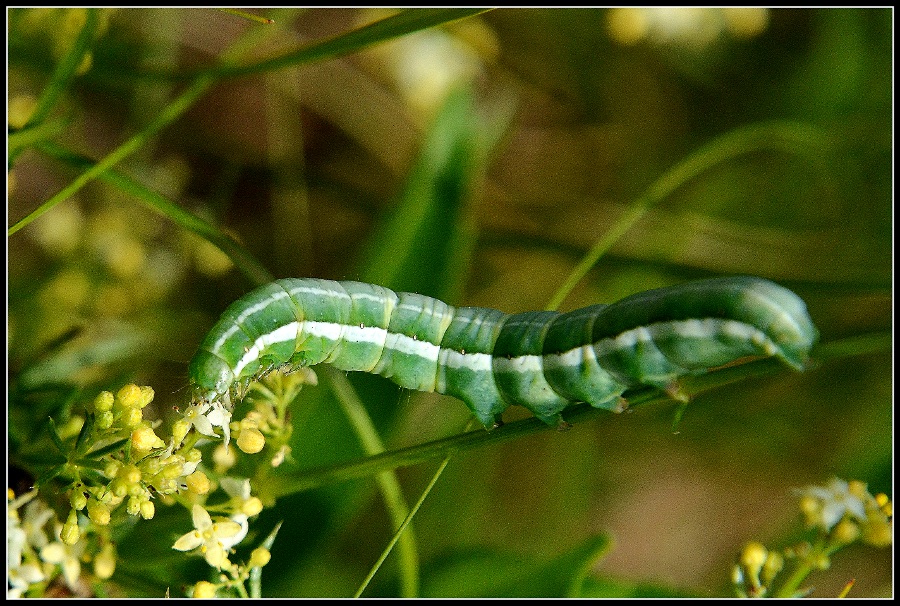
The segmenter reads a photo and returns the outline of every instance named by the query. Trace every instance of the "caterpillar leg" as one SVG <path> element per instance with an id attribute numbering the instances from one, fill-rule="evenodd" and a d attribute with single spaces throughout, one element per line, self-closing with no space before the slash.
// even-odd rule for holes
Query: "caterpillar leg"
<path id="1" fill-rule="evenodd" d="M 564 432 L 562 431 L 567 431 L 573 427 L 572 424 L 564 420 L 560 416 L 560 418 L 556 426 L 557 431 Z"/>
<path id="2" fill-rule="evenodd" d="M 664 390 L 669 397 L 681 403 L 688 403 L 690 400 L 690 396 L 684 392 L 680 384 L 676 381 L 673 381 L 667 385 Z"/>
<path id="3" fill-rule="evenodd" d="M 502 414 L 491 411 L 482 411 L 478 410 L 474 407 L 470 406 L 470 409 L 476 417 L 488 431 L 495 429 L 503 425 Z"/>
<path id="4" fill-rule="evenodd" d="M 625 412 L 628 408 L 628 402 L 625 398 L 620 395 L 616 397 L 614 406 L 610 410 L 615 413 L 618 414 Z"/>

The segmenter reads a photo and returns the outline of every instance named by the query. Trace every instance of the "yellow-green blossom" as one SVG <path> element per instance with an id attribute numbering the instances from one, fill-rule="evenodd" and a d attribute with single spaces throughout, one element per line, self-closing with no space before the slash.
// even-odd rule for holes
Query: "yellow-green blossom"
<path id="1" fill-rule="evenodd" d="M 219 518 L 214 522 L 206 509 L 196 503 L 192 509 L 192 518 L 195 529 L 179 538 L 172 548 L 181 551 L 189 551 L 197 548 L 211 566 L 221 569 L 230 565 L 227 557 L 228 551 L 242 539 L 245 532 L 240 523 L 224 518 Z"/>
<path id="2" fill-rule="evenodd" d="M 201 435 L 212 437 L 216 437 L 214 427 L 221 427 L 224 433 L 225 445 L 227 446 L 230 440 L 230 429 L 229 425 L 231 417 L 231 413 L 227 411 L 222 403 L 199 402 L 190 404 L 184 414 L 184 419 L 194 427 Z"/>
<path id="3" fill-rule="evenodd" d="M 845 481 L 838 478 L 832 478 L 826 486 L 809 486 L 799 491 L 802 496 L 801 501 L 801 507 L 806 515 L 808 524 L 813 527 L 817 526 L 829 531 L 847 514 L 861 523 L 866 520 L 865 505 L 857 490 L 850 490 L 851 486 Z"/>

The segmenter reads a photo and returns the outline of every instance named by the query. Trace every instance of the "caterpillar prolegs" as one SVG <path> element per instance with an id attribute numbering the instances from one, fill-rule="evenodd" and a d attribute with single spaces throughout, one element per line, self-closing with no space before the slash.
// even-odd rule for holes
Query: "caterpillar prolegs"
<path id="1" fill-rule="evenodd" d="M 433 298 L 358 282 L 300 278 L 281 279 L 254 290 L 231 304 L 208 334 L 190 363 L 190 377 L 196 399 L 217 401 L 271 368 L 310 366 L 326 362 L 341 370 L 370 372 L 385 376 L 404 388 L 451 395 L 461 399 L 487 428 L 495 426 L 504 410 L 513 404 L 523 406 L 549 425 L 562 423 L 561 411 L 575 402 L 586 402 L 595 407 L 616 410 L 622 392 L 636 386 L 671 387 L 680 376 L 695 374 L 749 356 L 774 356 L 800 371 L 819 335 L 798 295 L 768 280 L 746 276 L 702 280 L 636 294 L 609 305 L 594 305 L 566 313 L 539 311 L 509 315 L 492 308 L 453 307 Z"/>

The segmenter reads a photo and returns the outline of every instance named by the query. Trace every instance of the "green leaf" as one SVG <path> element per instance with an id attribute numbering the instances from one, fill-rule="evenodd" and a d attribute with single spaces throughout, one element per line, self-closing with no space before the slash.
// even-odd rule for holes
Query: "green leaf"
<path id="1" fill-rule="evenodd" d="M 61 454 L 68 457 L 68 450 L 65 446 L 61 437 L 58 432 L 55 422 L 51 416 L 48 420 L 49 435 L 54 445 Z"/>
<path id="2" fill-rule="evenodd" d="M 477 548 L 453 553 L 432 564 L 424 575 L 423 594 L 429 597 L 571 597 L 579 595 L 587 573 L 592 565 L 609 551 L 610 541 L 606 535 L 597 535 L 546 562 L 518 554 Z"/>
<path id="3" fill-rule="evenodd" d="M 116 451 L 124 447 L 129 440 L 128 438 L 125 438 L 112 443 L 96 450 L 90 452 L 89 456 L 93 458 L 98 459 L 108 454 Z"/>
<path id="4" fill-rule="evenodd" d="M 475 234 L 471 226 L 469 206 L 476 175 L 479 171 L 478 158 L 484 156 L 484 142 L 479 140 L 479 120 L 473 114 L 473 99 L 469 90 L 459 90 L 448 97 L 433 122 L 395 205 L 376 226 L 371 238 L 364 247 L 358 273 L 361 280 L 385 286 L 398 291 L 417 292 L 453 302 L 459 294 L 463 278 L 475 244 Z"/>
<path id="5" fill-rule="evenodd" d="M 49 481 L 60 475 L 67 465 L 63 463 L 51 468 L 37 477 L 34 483 L 35 487 L 40 487 Z"/>
<path id="6" fill-rule="evenodd" d="M 649 583 L 638 583 L 600 578 L 586 578 L 580 597 L 587 598 L 661 598 L 696 597 L 697 593 L 682 592 L 666 586 Z"/>
<path id="7" fill-rule="evenodd" d="M 86 416 L 76 441 L 74 452 L 75 456 L 82 456 L 91 445 L 88 440 L 91 436 L 95 423 L 96 418 L 94 414 L 89 413 Z"/>

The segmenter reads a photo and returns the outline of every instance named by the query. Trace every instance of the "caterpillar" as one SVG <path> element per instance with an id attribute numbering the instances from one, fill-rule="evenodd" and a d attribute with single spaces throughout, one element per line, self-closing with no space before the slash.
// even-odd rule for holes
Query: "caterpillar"
<path id="1" fill-rule="evenodd" d="M 207 402 L 222 400 L 273 368 L 311 366 L 324 362 L 344 371 L 363 371 L 385 376 L 404 388 L 451 395 L 462 400 L 487 429 L 499 424 L 502 412 L 512 404 L 523 406 L 548 425 L 562 425 L 562 410 L 578 401 L 599 408 L 618 411 L 624 390 L 642 385 L 670 389 L 681 376 L 695 374 L 750 356 L 773 356 L 801 371 L 818 336 L 802 299 L 790 290 L 762 278 L 741 276 L 696 281 L 634 294 L 610 305 L 597 304 L 566 313 L 535 311 L 509 315 L 491 308 L 453 307 L 435 298 L 359 282 L 301 278 L 280 279 L 252 291 L 229 306 L 202 342 L 188 366 L 194 397 Z"/>

